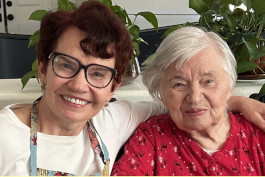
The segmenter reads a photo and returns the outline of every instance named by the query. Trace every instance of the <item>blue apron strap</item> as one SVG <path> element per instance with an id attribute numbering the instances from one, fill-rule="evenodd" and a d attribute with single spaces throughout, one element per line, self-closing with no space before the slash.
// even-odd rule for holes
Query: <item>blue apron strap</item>
<path id="1" fill-rule="evenodd" d="M 105 144 L 104 143 L 96 130 L 92 122 L 90 121 L 88 121 L 88 125 L 87 125 L 88 127 L 89 137 L 91 141 L 92 147 L 93 148 L 95 153 L 98 154 L 98 149 L 96 148 L 98 148 L 102 151 L 99 154 L 104 164 L 105 164 L 110 160 L 109 158 L 109 154 Z M 98 139 L 96 135 L 97 134 L 99 138 L 100 143 L 99 145 Z M 101 143 L 101 147 L 100 145 Z"/>
<path id="2" fill-rule="evenodd" d="M 41 98 L 41 97 L 34 101 L 31 112 L 31 119 L 30 136 L 30 176 L 37 176 L 37 124 L 37 108 L 36 106 L 38 102 Z"/>

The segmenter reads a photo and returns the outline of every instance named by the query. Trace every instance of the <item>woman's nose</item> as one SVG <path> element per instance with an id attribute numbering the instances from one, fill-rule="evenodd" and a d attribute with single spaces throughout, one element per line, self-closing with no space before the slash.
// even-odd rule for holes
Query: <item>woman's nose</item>
<path id="1" fill-rule="evenodd" d="M 192 103 L 196 103 L 200 102 L 203 98 L 204 96 L 202 90 L 199 86 L 192 86 L 189 90 L 187 95 L 186 98 L 187 101 Z"/>
<path id="2" fill-rule="evenodd" d="M 68 87 L 74 91 L 79 92 L 87 92 L 89 90 L 89 86 L 87 85 L 89 85 L 87 81 L 84 73 L 84 69 L 81 69 L 78 74 L 74 77 L 70 79 L 70 81 L 68 83 Z"/>

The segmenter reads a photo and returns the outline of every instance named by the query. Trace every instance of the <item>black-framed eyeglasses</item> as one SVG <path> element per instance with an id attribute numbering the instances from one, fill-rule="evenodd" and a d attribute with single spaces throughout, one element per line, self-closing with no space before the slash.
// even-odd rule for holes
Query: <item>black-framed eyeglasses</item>
<path id="1" fill-rule="evenodd" d="M 96 88 L 104 88 L 108 86 L 112 80 L 112 79 L 117 77 L 117 70 L 103 65 L 95 64 L 84 65 L 77 59 L 69 55 L 57 52 L 52 52 L 49 56 L 50 59 L 52 56 L 52 64 L 53 72 L 58 76 L 62 78 L 69 79 L 75 77 L 79 72 L 82 68 L 84 69 L 85 77 L 88 83 L 92 86 Z"/>

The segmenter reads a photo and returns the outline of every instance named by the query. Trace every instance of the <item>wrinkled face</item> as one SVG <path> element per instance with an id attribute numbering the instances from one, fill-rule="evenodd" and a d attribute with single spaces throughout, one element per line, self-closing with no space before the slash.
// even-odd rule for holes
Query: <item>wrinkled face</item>
<path id="1" fill-rule="evenodd" d="M 173 120 L 179 128 L 188 131 L 203 130 L 217 124 L 225 116 L 227 103 L 231 93 L 228 74 L 223 68 L 223 61 L 222 57 L 214 47 L 211 46 L 206 48 L 193 57 L 187 62 L 182 65 L 180 69 L 176 69 L 174 62 L 165 72 L 164 76 L 162 77 L 161 92 L 162 100 L 164 104 L 168 109 Z"/>
<path id="2" fill-rule="evenodd" d="M 52 116 L 61 120 L 72 122 L 86 121 L 91 118 L 99 112 L 101 108 L 105 105 L 107 101 L 111 99 L 114 93 L 112 90 L 112 81 L 108 86 L 104 88 L 96 88 L 90 85 L 86 80 L 84 72 L 84 69 L 81 69 L 79 73 L 75 77 L 68 79 L 62 78 L 55 75 L 52 69 L 52 63 L 51 58 L 47 68 L 47 73 L 44 72 L 42 63 L 39 63 L 39 78 L 45 83 L 46 87 L 44 91 L 43 100 L 45 107 L 45 111 L 47 115 Z M 115 58 L 107 59 L 103 59 L 97 58 L 90 56 L 85 55 L 80 47 L 79 42 L 86 37 L 86 34 L 76 28 L 69 28 L 61 35 L 56 46 L 53 51 L 65 54 L 73 57 L 79 60 L 81 64 L 86 65 L 93 64 L 97 64 L 106 66 L 114 69 L 115 63 Z M 119 85 L 116 85 L 116 90 Z"/>

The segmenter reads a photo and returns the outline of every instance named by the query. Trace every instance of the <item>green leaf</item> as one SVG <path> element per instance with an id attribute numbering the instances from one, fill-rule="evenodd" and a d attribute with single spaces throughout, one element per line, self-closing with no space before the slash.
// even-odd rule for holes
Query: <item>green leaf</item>
<path id="1" fill-rule="evenodd" d="M 113 12 L 114 13 L 122 20 L 124 24 L 132 25 L 132 23 L 125 9 L 122 9 L 120 6 L 116 5 L 114 6 L 112 6 L 111 9 Z"/>
<path id="2" fill-rule="evenodd" d="M 265 56 L 265 45 L 259 52 L 258 50 L 257 58 L 259 58 Z"/>
<path id="3" fill-rule="evenodd" d="M 213 16 L 209 14 L 205 14 L 201 15 L 201 16 L 199 20 L 199 25 L 205 27 L 210 27 L 209 23 L 210 24 L 213 22 L 214 16 Z"/>
<path id="4" fill-rule="evenodd" d="M 174 26 L 173 26 L 166 30 L 163 35 L 162 38 L 164 38 L 170 34 L 172 32 L 186 25 L 176 25 Z"/>
<path id="5" fill-rule="evenodd" d="M 242 16 L 244 16 L 245 12 L 244 10 L 240 8 L 236 8 L 233 12 L 233 14 L 237 19 L 241 19 L 245 17 Z"/>
<path id="6" fill-rule="evenodd" d="M 130 33 L 132 38 L 137 37 L 139 36 L 140 30 L 139 26 L 135 25 L 131 25 L 126 28 L 128 29 Z"/>
<path id="7" fill-rule="evenodd" d="M 101 2 L 102 2 L 108 6 L 108 7 L 112 7 L 112 0 L 97 0 Z"/>
<path id="8" fill-rule="evenodd" d="M 252 1 L 250 0 L 241 0 L 241 1 L 247 8 L 247 10 L 250 10 L 252 6 Z"/>
<path id="9" fill-rule="evenodd" d="M 147 60 L 146 58 L 145 61 L 141 64 L 144 66 L 149 64 L 155 57 L 155 53 L 154 53 L 148 57 L 147 56 Z"/>
<path id="10" fill-rule="evenodd" d="M 136 58 L 138 55 L 139 57 L 140 52 L 139 45 L 139 43 L 135 41 L 132 41 L 134 48 Z"/>
<path id="11" fill-rule="evenodd" d="M 219 4 L 215 7 L 218 8 L 215 10 L 219 13 L 217 14 L 231 14 L 232 11 L 230 10 L 229 5 L 230 4 Z"/>
<path id="12" fill-rule="evenodd" d="M 70 11 L 77 9 L 76 5 L 68 0 L 60 0 L 56 1 L 58 2 L 58 8 L 56 9 L 61 10 L 72 10 Z"/>
<path id="13" fill-rule="evenodd" d="M 248 60 L 250 56 L 249 55 L 248 49 L 247 49 L 246 45 L 243 45 L 240 50 L 239 52 L 239 56 L 242 61 L 245 61 L 243 60 L 247 61 Z"/>
<path id="14" fill-rule="evenodd" d="M 33 77 L 38 78 L 38 70 L 34 70 L 30 71 L 24 75 L 21 79 L 22 87 L 22 91 L 23 89 L 27 83 L 28 83 L 29 79 Z"/>
<path id="15" fill-rule="evenodd" d="M 141 37 L 139 37 L 140 30 L 139 26 L 135 25 L 131 25 L 126 28 L 128 29 L 131 36 L 132 41 L 134 46 L 137 53 L 136 56 L 138 56 L 140 52 L 139 47 L 139 43 L 143 43 L 147 44 L 146 40 L 145 42 Z"/>
<path id="16" fill-rule="evenodd" d="M 41 21 L 43 17 L 44 16 L 49 12 L 45 10 L 37 10 L 35 11 L 30 15 L 29 20 L 32 20 Z"/>
<path id="17" fill-rule="evenodd" d="M 206 3 L 202 0 L 189 0 L 189 8 L 191 8 L 197 12 L 198 14 L 202 14 L 206 12 L 208 9 L 208 7 Z"/>
<path id="18" fill-rule="evenodd" d="M 148 45 L 148 44 L 145 40 L 138 36 L 139 37 L 134 38 L 134 41 L 137 41 L 139 43 L 144 43 Z"/>
<path id="19" fill-rule="evenodd" d="M 256 43 L 244 41 L 246 40 L 243 38 L 242 39 L 248 50 L 250 58 L 252 59 L 256 59 L 258 56 L 258 49 L 256 45 Z"/>
<path id="20" fill-rule="evenodd" d="M 235 17 L 232 15 L 226 14 L 222 14 L 224 18 L 224 19 L 226 22 L 228 26 L 231 31 L 232 32 L 236 31 L 237 22 L 236 21 Z"/>
<path id="21" fill-rule="evenodd" d="M 213 27 L 212 25 L 212 31 L 216 33 L 220 33 L 222 30 L 222 26 L 217 23 L 214 23 Z"/>
<path id="22" fill-rule="evenodd" d="M 242 3 L 241 0 L 229 0 L 233 2 L 231 3 L 236 6 L 242 5 L 240 4 Z"/>
<path id="23" fill-rule="evenodd" d="M 34 32 L 34 34 L 30 37 L 28 45 L 28 47 L 30 47 L 38 43 L 40 35 L 40 30 L 36 30 L 38 31 Z"/>
<path id="24" fill-rule="evenodd" d="M 257 34 L 257 36 L 255 37 L 260 38 L 261 33 L 264 31 L 265 18 L 265 14 L 263 14 L 261 19 Z"/>
<path id="25" fill-rule="evenodd" d="M 259 15 L 265 12 L 265 1 L 263 0 L 252 0 L 252 7 L 257 15 Z"/>
<path id="26" fill-rule="evenodd" d="M 265 83 L 260 90 L 259 93 L 260 94 L 265 94 Z"/>
<path id="27" fill-rule="evenodd" d="M 240 73 L 253 70 L 257 68 L 258 67 L 254 62 L 248 61 L 241 61 L 243 62 L 238 62 L 237 65 L 237 73 Z"/>
<path id="28" fill-rule="evenodd" d="M 155 15 L 156 14 L 151 13 L 153 12 L 146 11 L 144 12 L 140 12 L 136 14 L 136 18 L 139 14 L 140 15 L 146 19 L 150 24 L 152 24 L 155 29 L 158 30 L 158 21 Z"/>
<path id="29" fill-rule="evenodd" d="M 32 65 L 32 70 L 38 70 L 37 60 L 36 58 Z"/>

